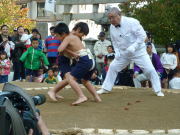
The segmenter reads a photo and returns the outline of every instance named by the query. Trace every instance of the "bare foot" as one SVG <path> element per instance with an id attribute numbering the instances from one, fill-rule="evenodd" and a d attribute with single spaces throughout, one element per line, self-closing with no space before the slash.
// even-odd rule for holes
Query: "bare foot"
<path id="1" fill-rule="evenodd" d="M 58 101 L 56 97 L 56 94 L 52 91 L 48 91 L 48 94 L 51 100 L 56 101 Z"/>
<path id="2" fill-rule="evenodd" d="M 83 97 L 79 98 L 74 102 L 73 101 L 72 105 L 75 106 L 82 103 L 87 101 L 88 100 L 87 97 Z"/>
<path id="3" fill-rule="evenodd" d="M 101 102 L 102 101 L 100 97 L 97 95 L 98 96 L 94 97 L 96 102 Z"/>
<path id="4" fill-rule="evenodd" d="M 57 94 L 55 95 L 56 99 L 64 99 L 64 97 Z"/>

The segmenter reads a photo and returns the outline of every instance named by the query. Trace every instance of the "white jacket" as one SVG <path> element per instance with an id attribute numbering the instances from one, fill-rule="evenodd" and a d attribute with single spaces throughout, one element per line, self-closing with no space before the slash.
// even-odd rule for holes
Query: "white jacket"
<path id="1" fill-rule="evenodd" d="M 11 50 L 14 50 L 15 46 L 14 42 L 10 41 L 8 41 L 5 45 L 4 50 L 7 54 L 8 57 L 12 56 L 11 55 Z"/>
<path id="2" fill-rule="evenodd" d="M 20 40 L 23 42 L 25 42 L 25 45 L 31 45 L 31 40 L 30 39 L 32 36 L 32 34 L 28 35 L 29 34 L 23 34 Z"/>
<path id="3" fill-rule="evenodd" d="M 170 69 L 174 70 L 177 66 L 177 58 L 175 54 L 165 53 L 163 53 L 160 60 L 161 60 L 161 62 L 164 68 L 169 69 Z"/>
<path id="4" fill-rule="evenodd" d="M 123 57 L 134 57 L 141 56 L 147 54 L 146 49 L 145 43 L 144 43 L 147 36 L 146 37 L 146 33 L 141 25 L 138 20 L 129 17 L 121 16 L 121 20 L 120 24 L 121 26 L 116 28 L 114 25 L 111 25 L 110 28 L 110 32 L 112 43 L 114 47 L 115 53 L 116 53 L 115 56 L 116 58 L 120 57 L 120 54 Z"/>
<path id="5" fill-rule="evenodd" d="M 111 42 L 109 40 L 105 40 L 103 41 L 99 40 L 95 43 L 94 48 L 94 53 L 96 57 L 96 62 L 99 63 L 104 63 L 104 57 L 107 53 L 108 55 L 107 48 L 107 47 L 111 45 Z M 100 54 L 104 55 L 101 59 L 97 57 L 98 55 L 102 55 Z"/>
<path id="6" fill-rule="evenodd" d="M 179 77 L 175 77 L 171 80 L 170 80 L 169 84 L 169 88 L 172 89 L 176 89 L 180 90 L 180 78 Z"/>

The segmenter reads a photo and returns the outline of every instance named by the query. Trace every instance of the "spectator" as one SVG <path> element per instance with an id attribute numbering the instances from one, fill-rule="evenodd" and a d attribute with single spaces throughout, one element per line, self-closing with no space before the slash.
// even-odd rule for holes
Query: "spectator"
<path id="1" fill-rule="evenodd" d="M 8 76 L 10 73 L 10 64 L 11 66 L 10 60 L 9 60 L 6 52 L 4 51 L 2 52 L 0 52 L 0 83 L 4 83 L 8 82 Z"/>
<path id="2" fill-rule="evenodd" d="M 180 70 L 176 70 L 174 75 L 172 79 L 170 80 L 169 84 L 169 88 L 172 89 L 179 89 L 180 91 Z"/>
<path id="3" fill-rule="evenodd" d="M 39 38 L 39 34 L 40 34 L 38 30 L 39 29 L 34 28 L 36 29 L 32 29 L 32 38 L 38 38 L 39 46 L 38 44 L 38 49 L 41 50 L 42 50 L 42 45 L 43 47 L 42 42 L 43 41 Z"/>
<path id="4" fill-rule="evenodd" d="M 107 51 L 107 47 L 111 45 L 111 42 L 107 40 L 106 39 L 105 34 L 104 32 L 100 32 L 98 38 L 99 36 L 99 40 L 95 43 L 94 47 L 94 51 L 96 58 L 96 66 L 98 70 L 99 73 L 101 73 L 104 66 L 104 60 L 105 56 L 108 52 Z"/>
<path id="5" fill-rule="evenodd" d="M 22 82 L 25 78 L 25 71 L 24 67 L 23 62 L 22 62 L 19 60 L 21 56 L 26 48 L 25 46 L 25 42 L 23 42 L 22 43 L 21 38 L 24 33 L 24 28 L 21 26 L 20 25 L 17 29 L 18 33 L 16 36 L 15 38 L 14 36 L 14 41 L 13 41 L 15 44 L 15 48 L 12 53 L 12 58 L 11 56 L 13 64 L 14 75 L 13 79 L 14 81 L 17 80 L 22 80 Z"/>
<path id="6" fill-rule="evenodd" d="M 36 79 L 35 78 L 35 82 L 37 82 L 42 83 L 44 79 L 44 77 L 45 77 L 43 68 L 40 68 L 38 71 L 38 75 Z"/>
<path id="7" fill-rule="evenodd" d="M 161 63 L 160 58 L 156 53 L 153 53 L 152 44 L 149 42 L 147 42 L 147 53 L 148 53 L 154 67 L 160 78 L 162 77 L 163 71 L 163 67 Z M 143 81 L 150 80 L 149 76 L 145 73 L 142 73 L 141 69 L 137 66 L 134 67 L 134 72 L 133 81 L 136 88 L 141 88 L 141 82 Z"/>
<path id="8" fill-rule="evenodd" d="M 109 68 L 110 63 L 113 61 L 115 56 L 113 55 L 109 55 L 107 58 L 107 65 L 103 68 L 102 73 L 102 80 L 104 81 L 108 70 Z"/>
<path id="9" fill-rule="evenodd" d="M 115 55 L 114 50 L 112 45 L 108 46 L 107 49 L 108 54 L 105 55 L 104 65 L 105 64 L 106 66 L 107 62 L 107 57 L 112 56 L 114 56 Z"/>
<path id="10" fill-rule="evenodd" d="M 39 50 L 40 49 L 44 52 L 45 45 L 44 44 L 44 40 L 42 38 L 40 33 L 37 34 L 38 41 L 39 41 L 41 46 L 39 46 Z"/>
<path id="11" fill-rule="evenodd" d="M 23 35 L 22 35 L 20 40 L 25 43 L 25 48 L 26 46 L 25 52 L 31 45 L 31 40 L 30 40 L 32 36 L 32 33 L 31 35 L 28 29 L 25 29 L 24 28 L 24 32 Z M 25 31 L 26 30 L 26 33 Z"/>
<path id="12" fill-rule="evenodd" d="M 156 54 L 157 54 L 157 52 L 154 44 L 152 40 L 152 36 L 150 32 L 146 31 L 147 39 L 145 41 L 147 45 L 148 42 L 151 43 L 152 47 L 152 52 Z"/>
<path id="13" fill-rule="evenodd" d="M 24 33 L 28 35 L 30 35 L 30 33 L 29 29 L 24 29 Z"/>
<path id="14" fill-rule="evenodd" d="M 98 70 L 96 69 L 95 69 L 91 77 L 91 80 L 90 80 L 93 85 L 101 85 L 102 84 L 101 80 L 99 76 Z"/>
<path id="15" fill-rule="evenodd" d="M 37 38 L 39 32 L 38 29 L 34 28 L 33 30 L 32 28 L 32 38 Z"/>
<path id="16" fill-rule="evenodd" d="M 163 66 L 164 70 L 162 78 L 164 79 L 162 81 L 164 88 L 168 88 L 168 82 L 172 77 L 172 75 L 174 71 L 177 66 L 177 58 L 175 54 L 174 55 L 175 49 L 173 45 L 167 45 L 166 49 L 166 53 L 163 53 L 161 57 L 161 62 Z"/>
<path id="17" fill-rule="evenodd" d="M 53 70 L 51 69 L 49 69 L 48 72 L 48 77 L 45 78 L 44 82 L 45 82 L 49 84 L 57 84 L 58 82 L 58 81 L 54 76 Z"/>
<path id="18" fill-rule="evenodd" d="M 13 33 L 11 37 L 12 39 L 13 42 L 15 38 L 18 34 L 17 28 L 14 28 L 13 31 Z"/>
<path id="19" fill-rule="evenodd" d="M 15 45 L 12 41 L 12 39 L 9 35 L 9 27 L 6 25 L 2 25 L 1 27 L 0 42 L 0 51 L 5 51 L 6 52 L 8 57 L 12 56 L 11 55 L 11 50 L 13 50 L 15 46 Z"/>
<path id="20" fill-rule="evenodd" d="M 177 40 L 175 44 L 176 51 L 175 54 L 177 58 L 177 69 L 179 69 L 180 71 L 180 40 Z"/>
<path id="21" fill-rule="evenodd" d="M 53 68 L 54 77 L 58 80 L 58 82 L 62 81 L 62 79 L 60 75 L 59 70 L 58 68 Z"/>
<path id="22" fill-rule="evenodd" d="M 126 67 L 126 68 L 119 72 L 117 78 L 115 82 L 115 85 L 128 86 L 132 86 L 133 87 L 134 86 L 133 81 L 133 72 L 134 74 L 133 69 L 129 69 L 129 66 Z"/>
<path id="23" fill-rule="evenodd" d="M 58 55 L 58 50 L 57 50 L 61 42 L 55 37 L 54 30 L 55 27 L 51 27 L 50 29 L 51 35 L 46 38 L 45 41 L 45 52 L 47 52 L 48 62 L 49 60 L 50 66 L 51 67 L 54 63 L 55 65 Z"/>
<path id="24" fill-rule="evenodd" d="M 45 55 L 41 50 L 37 49 L 39 44 L 38 39 L 36 38 L 32 38 L 32 46 L 25 52 L 23 54 L 20 59 L 23 62 L 25 62 L 24 65 L 26 69 L 26 80 L 27 82 L 31 81 L 31 75 L 32 77 L 32 81 L 35 81 L 38 76 L 38 71 L 40 68 L 41 64 L 41 60 L 42 58 L 43 62 L 46 66 L 50 64 L 49 63 Z"/>

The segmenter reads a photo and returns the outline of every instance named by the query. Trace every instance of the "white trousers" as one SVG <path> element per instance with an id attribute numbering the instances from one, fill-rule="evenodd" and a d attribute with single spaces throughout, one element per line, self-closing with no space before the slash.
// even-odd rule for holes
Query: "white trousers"
<path id="1" fill-rule="evenodd" d="M 155 92 L 157 92 L 161 91 L 161 86 L 160 82 L 159 77 L 153 66 L 149 56 L 148 57 L 148 54 L 142 56 L 136 57 L 120 57 L 117 59 L 115 58 L 110 65 L 110 66 L 105 79 L 103 83 L 102 88 L 106 90 L 111 91 L 114 85 L 114 83 L 116 79 L 118 72 L 119 72 L 129 65 L 130 61 L 134 61 L 136 65 L 138 65 L 143 71 L 147 76 L 151 82 L 152 83 L 152 87 Z"/>
<path id="2" fill-rule="evenodd" d="M 141 82 L 149 79 L 147 77 L 145 74 L 139 74 L 134 78 L 133 79 L 133 83 L 134 81 L 135 88 L 141 88 Z"/>

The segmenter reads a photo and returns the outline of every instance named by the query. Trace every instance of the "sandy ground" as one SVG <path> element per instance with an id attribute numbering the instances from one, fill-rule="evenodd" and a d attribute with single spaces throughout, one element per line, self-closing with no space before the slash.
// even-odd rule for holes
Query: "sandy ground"
<path id="1" fill-rule="evenodd" d="M 96 103 L 91 100 L 92 98 L 90 94 L 85 90 L 83 90 L 88 97 L 90 98 L 88 102 L 84 103 L 79 106 L 72 106 L 70 105 L 76 98 L 74 91 L 71 89 L 64 89 L 60 94 L 66 98 L 56 103 L 52 102 L 47 98 L 46 103 L 38 107 L 41 111 L 43 118 L 47 124 L 50 129 L 64 129 L 76 127 L 83 128 L 105 128 L 109 129 L 113 128 L 118 129 L 144 129 L 148 130 L 155 129 L 180 129 L 180 118 L 179 114 L 180 110 L 180 94 L 165 93 L 165 97 L 156 97 L 150 89 L 135 89 L 131 88 L 126 90 L 114 89 L 111 94 L 106 94 L 101 96 L 103 103 Z M 24 88 L 34 87 L 38 87 L 53 86 L 53 85 L 30 83 L 26 83 L 16 82 L 15 84 Z M 39 93 L 46 94 L 47 97 L 47 90 L 42 90 L 38 91 L 28 91 L 31 95 L 35 95 Z M 1 84 L 0 88 L 2 88 Z"/>

